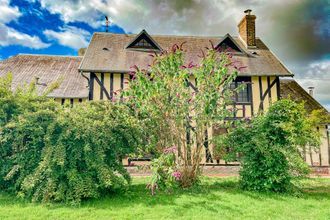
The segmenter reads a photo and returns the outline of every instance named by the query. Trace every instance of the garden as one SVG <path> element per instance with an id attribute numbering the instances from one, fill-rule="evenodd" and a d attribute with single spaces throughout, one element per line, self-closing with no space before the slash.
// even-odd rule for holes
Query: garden
<path id="1" fill-rule="evenodd" d="M 182 46 L 174 45 L 170 51 L 152 55 L 155 60 L 148 71 L 137 67 L 132 68 L 129 89 L 122 91 L 120 100 L 88 102 L 73 106 L 59 104 L 43 95 L 37 94 L 34 82 L 12 91 L 11 87 L 12 75 L 0 78 L 0 218 L 33 219 L 53 218 L 58 219 L 152 219 L 156 218 L 213 219 L 221 217 L 230 218 L 302 218 L 325 219 L 330 217 L 330 183 L 330 179 L 308 178 L 310 169 L 304 161 L 301 153 L 306 146 L 317 149 L 321 140 L 315 128 L 316 120 L 309 116 L 302 105 L 286 99 L 275 102 L 268 110 L 254 117 L 228 123 L 225 119 L 235 114 L 235 109 L 226 107 L 233 104 L 232 96 L 245 87 L 244 83 L 235 89 L 230 89 L 242 66 L 232 60 L 230 53 L 217 51 L 213 46 L 203 55 L 200 64 L 186 63 Z M 241 167 L 238 178 L 211 178 L 203 176 L 201 161 L 204 154 L 205 131 L 216 124 L 229 131 L 224 135 L 208 137 L 208 141 L 215 145 L 214 149 L 228 161 L 239 161 Z M 150 177 L 132 177 L 121 162 L 127 156 L 140 157 L 148 154 L 153 158 L 148 168 L 153 172 Z M 54 83 L 48 90 L 56 89 L 58 84 Z"/>

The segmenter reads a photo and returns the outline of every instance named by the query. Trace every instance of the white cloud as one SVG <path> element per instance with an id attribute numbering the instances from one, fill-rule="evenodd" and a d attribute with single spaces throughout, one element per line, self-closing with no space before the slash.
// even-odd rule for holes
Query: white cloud
<path id="1" fill-rule="evenodd" d="M 6 26 L 2 24 L 0 24 L 0 46 L 18 45 L 34 49 L 40 49 L 45 48 L 50 46 L 50 44 L 44 43 L 39 37 L 35 36 L 31 36 L 24 33 L 22 33 L 12 28 Z"/>
<path id="2" fill-rule="evenodd" d="M 22 14 L 16 6 L 14 7 L 10 6 L 10 1 L 8 0 L 0 0 L 0 46 L 3 46 L 18 45 L 34 49 L 40 49 L 45 48 L 50 46 L 50 44 L 44 43 L 39 37 L 35 36 L 31 36 L 27 34 L 18 31 L 5 25 L 5 24 L 10 22 L 19 18 Z"/>
<path id="3" fill-rule="evenodd" d="M 1 10 L 0 17 L 0 23 L 7 23 L 18 18 L 21 14 L 18 8 L 19 7 L 12 7 L 8 4 L 10 3 L 9 0 L 0 0 L 0 12 Z"/>
<path id="4" fill-rule="evenodd" d="M 70 47 L 74 49 L 78 49 L 82 47 L 86 47 L 88 44 L 88 39 L 89 39 L 91 35 L 88 31 L 71 26 L 66 26 L 66 27 L 59 29 L 61 30 L 60 32 L 56 32 L 52 30 L 46 30 L 43 32 L 44 34 L 48 39 L 57 41 L 61 45 Z"/>

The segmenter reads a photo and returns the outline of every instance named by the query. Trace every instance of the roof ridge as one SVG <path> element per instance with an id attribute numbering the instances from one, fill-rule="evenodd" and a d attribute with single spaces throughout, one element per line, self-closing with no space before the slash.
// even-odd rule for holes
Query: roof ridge
<path id="1" fill-rule="evenodd" d="M 52 57 L 61 57 L 65 58 L 63 57 L 77 58 L 81 58 L 84 56 L 78 56 L 68 55 L 64 55 L 48 54 L 34 54 L 22 53 L 18 53 L 18 54 L 11 57 L 10 58 L 18 56 L 37 56 Z"/>
<path id="2" fill-rule="evenodd" d="M 178 35 L 172 34 L 174 35 L 168 34 L 163 34 L 165 35 L 159 34 L 149 34 L 150 36 L 157 37 L 177 37 L 188 38 L 186 37 L 193 38 L 217 38 L 221 37 L 222 38 L 226 36 L 227 35 L 208 35 L 210 36 L 202 35 Z M 139 34 L 135 34 L 129 33 L 131 34 L 123 33 L 119 33 L 101 32 L 94 32 L 93 34 L 111 35 L 123 35 L 132 36 L 136 36 Z M 234 38 L 238 38 L 238 36 L 232 35 L 230 35 Z"/>

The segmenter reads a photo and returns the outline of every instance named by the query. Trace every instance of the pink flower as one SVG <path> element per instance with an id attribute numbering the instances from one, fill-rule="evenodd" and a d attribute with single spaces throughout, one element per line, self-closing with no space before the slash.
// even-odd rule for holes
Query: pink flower
<path id="1" fill-rule="evenodd" d="M 175 153 L 177 149 L 176 146 L 174 146 L 164 149 L 163 153 L 166 154 Z"/>
<path id="2" fill-rule="evenodd" d="M 176 179 L 174 180 L 178 180 L 176 181 L 180 180 L 182 175 L 181 176 L 181 172 L 177 171 L 176 171 L 172 173 L 172 176 Z"/>

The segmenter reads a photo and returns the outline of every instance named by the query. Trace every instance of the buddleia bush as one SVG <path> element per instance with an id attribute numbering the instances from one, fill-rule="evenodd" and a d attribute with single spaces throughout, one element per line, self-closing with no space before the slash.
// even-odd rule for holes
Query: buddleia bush
<path id="1" fill-rule="evenodd" d="M 283 99 L 272 105 L 267 112 L 256 117 L 247 123 L 242 123 L 233 128 L 229 133 L 222 141 L 224 147 L 230 147 L 232 150 L 226 159 L 236 160 L 238 155 L 242 167 L 240 171 L 240 183 L 243 189 L 261 191 L 285 192 L 292 189 L 292 181 L 296 178 L 302 177 L 308 174 L 309 170 L 308 165 L 305 163 L 301 154 L 302 150 L 306 145 L 318 147 L 320 143 L 320 138 L 318 133 L 312 122 L 308 117 L 303 105 L 286 99 Z"/>
<path id="2" fill-rule="evenodd" d="M 124 103 L 98 102 L 90 102 L 77 105 L 72 108 L 59 105 L 50 99 L 34 96 L 40 101 L 26 102 L 33 99 L 34 94 L 25 93 L 25 98 L 17 93 L 8 92 L 8 96 L 2 98 L 13 101 L 12 105 L 17 106 L 18 112 L 7 114 L 11 117 L 2 117 L 7 120 L 2 120 L 3 125 L 0 129 L 0 189 L 8 191 L 37 202 L 64 202 L 76 204 L 87 198 L 95 198 L 115 191 L 124 189 L 130 182 L 130 177 L 122 164 L 122 158 L 126 155 L 135 151 L 141 145 L 142 135 L 141 126 Z M 1 112 L 8 112 L 4 107 L 0 106 Z"/>

